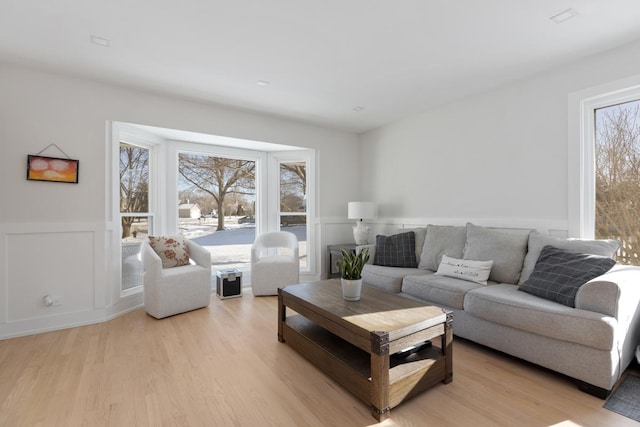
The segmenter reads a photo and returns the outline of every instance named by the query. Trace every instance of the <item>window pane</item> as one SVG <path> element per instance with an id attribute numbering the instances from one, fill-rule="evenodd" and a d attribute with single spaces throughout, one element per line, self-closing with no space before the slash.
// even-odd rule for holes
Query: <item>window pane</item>
<path id="1" fill-rule="evenodd" d="M 122 235 L 124 236 L 124 229 L 126 226 L 129 230 L 127 237 L 122 237 L 122 290 L 129 289 L 138 286 L 142 286 L 142 282 L 143 268 L 140 253 L 142 243 L 152 231 L 149 224 L 152 224 L 151 217 L 122 216 Z"/>
<path id="2" fill-rule="evenodd" d="M 149 150 L 144 148 L 138 147 L 120 142 L 120 212 L 125 213 L 141 213 L 149 211 Z"/>
<path id="3" fill-rule="evenodd" d="M 178 210 L 178 225 L 181 233 L 212 252 L 215 256 L 214 268 L 222 269 L 239 268 L 249 268 L 251 245 L 255 239 L 255 161 L 249 160 L 224 158 L 203 154 L 179 153 Z"/>
<path id="4" fill-rule="evenodd" d="M 280 164 L 280 212 L 306 212 L 306 166 L 305 162 L 290 162 Z"/>
<path id="5" fill-rule="evenodd" d="M 640 100 L 597 109 L 595 113 L 596 201 L 596 238 L 617 239 L 622 243 L 617 256 L 617 261 L 628 264 L 640 265 L 640 106 Z"/>
<path id="6" fill-rule="evenodd" d="M 285 162 L 280 164 L 280 228 L 292 232 L 297 236 L 299 244 L 300 268 L 304 270 L 308 269 L 307 234 L 307 205 L 306 195 L 307 191 L 306 162 Z"/>
<path id="7" fill-rule="evenodd" d="M 133 288 L 142 285 L 143 266 L 140 256 L 141 243 L 149 234 L 150 217 L 145 215 L 125 215 L 140 213 L 147 214 L 149 210 L 149 149 L 135 146 L 121 142 L 119 155 L 120 189 L 120 204 L 121 220 L 121 250 L 122 254 L 121 265 L 122 276 L 121 280 L 122 290 Z"/>

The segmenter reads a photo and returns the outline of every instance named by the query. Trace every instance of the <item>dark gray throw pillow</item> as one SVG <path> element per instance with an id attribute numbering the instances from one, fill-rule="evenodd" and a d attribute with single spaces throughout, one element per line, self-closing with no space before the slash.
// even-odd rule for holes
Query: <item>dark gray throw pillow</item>
<path id="1" fill-rule="evenodd" d="M 375 265 L 394 267 L 417 268 L 417 263 L 415 249 L 415 235 L 412 231 L 389 236 L 377 235 L 374 260 Z"/>
<path id="2" fill-rule="evenodd" d="M 608 257 L 570 252 L 548 245 L 543 247 L 534 269 L 528 279 L 520 286 L 519 290 L 575 308 L 575 298 L 580 286 L 592 279 L 605 273 L 615 265 L 615 261 Z"/>

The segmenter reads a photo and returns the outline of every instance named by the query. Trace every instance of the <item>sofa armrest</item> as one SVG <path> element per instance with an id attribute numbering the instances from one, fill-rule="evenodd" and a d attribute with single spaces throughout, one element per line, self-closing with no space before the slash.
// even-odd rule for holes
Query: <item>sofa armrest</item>
<path id="1" fill-rule="evenodd" d="M 640 301 L 640 267 L 617 264 L 606 273 L 593 279 L 580 287 L 576 296 L 576 308 L 604 314 L 616 318 L 619 323 L 627 324 L 635 317 Z"/>
<path id="2" fill-rule="evenodd" d="M 143 264 L 144 270 L 145 279 L 150 279 L 154 280 L 158 278 L 161 274 L 162 268 L 162 263 L 161 259 L 157 254 L 151 247 L 147 241 L 142 243 L 141 250 L 141 259 Z"/>
<path id="3" fill-rule="evenodd" d="M 192 260 L 198 265 L 206 268 L 211 271 L 211 254 L 208 250 L 192 241 L 186 239 L 186 243 L 189 251 L 189 255 Z"/>
<path id="4" fill-rule="evenodd" d="M 373 261 L 375 257 L 375 251 L 376 247 L 375 244 L 368 244 L 366 245 L 357 245 L 356 248 L 356 253 L 360 253 L 363 249 L 368 248 L 369 252 L 369 259 L 366 264 L 373 264 Z"/>

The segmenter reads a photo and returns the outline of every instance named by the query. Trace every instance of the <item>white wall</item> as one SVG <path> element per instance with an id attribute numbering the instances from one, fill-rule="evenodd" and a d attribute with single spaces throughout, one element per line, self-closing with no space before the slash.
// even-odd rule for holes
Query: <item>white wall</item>
<path id="1" fill-rule="evenodd" d="M 317 149 L 319 263 L 324 263 L 322 248 L 327 244 L 351 241 L 349 225 L 345 223 L 347 200 L 370 200 L 379 203 L 379 229 L 390 231 L 398 224 L 463 223 L 469 219 L 480 224 L 513 227 L 540 227 L 554 231 L 567 229 L 567 122 L 567 100 L 570 93 L 640 73 L 640 41 L 538 76 L 423 113 L 360 136 L 334 130 L 235 109 L 184 100 L 0 63 L 0 308 L 0 338 L 108 319 L 141 303 L 139 296 L 121 299 L 112 272 L 113 259 L 109 246 L 113 225 L 106 212 L 105 138 L 107 120 L 143 124 Z M 80 183 L 76 185 L 26 181 L 26 155 L 38 152 L 52 142 L 58 145 L 70 156 L 80 160 Z M 63 306 L 43 308 L 42 298 L 46 291 L 63 297 Z"/>
<path id="2" fill-rule="evenodd" d="M 449 221 L 464 224 L 468 219 L 486 225 L 567 230 L 568 176 L 568 96 L 573 92 L 640 73 L 640 41 L 551 71 L 523 81 L 437 108 L 360 136 L 363 161 L 363 197 L 381 204 L 380 216 L 397 222 L 420 223 Z"/>
<path id="3" fill-rule="evenodd" d="M 113 272 L 113 260 L 109 246 L 114 226 L 106 205 L 106 155 L 107 121 L 121 121 L 317 149 L 318 178 L 317 213 L 320 244 L 335 243 L 340 234 L 335 231 L 344 228 L 347 201 L 356 199 L 359 193 L 357 135 L 226 107 L 194 102 L 17 66 L 0 63 L 0 267 L 0 338 L 104 320 L 140 305 L 140 295 L 121 299 Z M 26 181 L 26 156 L 39 151 L 54 142 L 71 157 L 80 160 L 79 185 Z M 46 292 L 62 296 L 64 305 L 45 308 L 42 299 Z M 48 149 L 44 154 L 62 157 L 61 153 Z"/>

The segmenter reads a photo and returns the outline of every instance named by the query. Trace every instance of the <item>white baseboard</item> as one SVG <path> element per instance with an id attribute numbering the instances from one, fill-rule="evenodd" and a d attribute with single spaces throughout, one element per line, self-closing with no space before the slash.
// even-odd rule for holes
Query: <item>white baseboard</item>
<path id="1" fill-rule="evenodd" d="M 109 307 L 37 318 L 28 319 L 0 324 L 0 339 L 7 339 L 36 334 L 106 322 L 130 312 L 138 309 L 143 308 L 142 295 L 140 294 L 135 297 L 124 299 L 117 304 Z"/>

